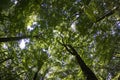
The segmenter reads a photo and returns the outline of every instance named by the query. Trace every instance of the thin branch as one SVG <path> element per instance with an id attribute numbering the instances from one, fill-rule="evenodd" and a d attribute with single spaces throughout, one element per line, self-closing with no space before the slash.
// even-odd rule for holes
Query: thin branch
<path id="1" fill-rule="evenodd" d="M 58 42 L 58 43 L 65 47 L 68 52 L 72 54 L 73 54 L 66 44 L 62 43 L 59 41 Z"/>
<path id="2" fill-rule="evenodd" d="M 27 36 L 15 37 L 10 37 L 4 38 L 0 38 L 0 42 L 5 42 L 14 41 L 18 41 L 22 39 L 32 38 L 30 37 L 38 38 L 39 36 L 40 35 L 36 35 L 34 36 Z"/>
<path id="3" fill-rule="evenodd" d="M 40 80 L 44 80 L 46 73 L 48 72 L 50 68 L 47 68 L 42 76 Z"/>
<path id="4" fill-rule="evenodd" d="M 106 17 L 108 17 L 115 13 L 115 11 L 120 7 L 117 7 L 119 6 L 115 7 L 111 10 L 106 13 L 102 16 L 97 19 L 96 22 L 98 22 L 102 20 Z"/>
<path id="5" fill-rule="evenodd" d="M 74 48 L 70 45 L 67 46 L 72 50 L 72 55 L 73 55 L 77 56 L 78 54 Z"/>
<path id="6" fill-rule="evenodd" d="M 43 64 L 45 63 L 43 61 L 42 63 L 39 67 L 38 65 L 38 69 L 35 73 L 33 77 L 33 80 L 37 80 L 37 78 L 38 74 L 41 69 Z"/>
<path id="7" fill-rule="evenodd" d="M 3 60 L 0 61 L 0 65 L 1 64 L 10 59 L 13 59 L 13 57 L 8 57 L 10 58 L 7 58 Z"/>
<path id="8" fill-rule="evenodd" d="M 34 75 L 33 80 L 36 80 L 37 78 L 38 73 L 40 70 L 39 68 L 36 73 Z"/>

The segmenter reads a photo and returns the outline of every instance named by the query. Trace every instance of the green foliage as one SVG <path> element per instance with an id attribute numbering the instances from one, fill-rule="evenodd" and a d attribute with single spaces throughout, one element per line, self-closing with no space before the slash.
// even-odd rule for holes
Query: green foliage
<path id="1" fill-rule="evenodd" d="M 20 48 L 21 40 L 4 42 L 0 42 L 0 80 L 32 80 L 37 71 L 37 80 L 41 79 L 50 80 L 54 80 L 58 79 L 67 80 L 71 79 L 74 80 L 85 80 L 85 77 L 82 72 L 74 56 L 67 52 L 65 48 L 59 43 L 63 41 L 67 44 L 71 44 L 76 50 L 90 69 L 95 73 L 99 80 L 117 80 L 120 76 L 120 72 L 119 68 L 120 60 L 119 61 L 120 55 L 120 33 L 118 28 L 120 24 L 115 23 L 120 20 L 119 6 L 120 2 L 119 0 L 62 0 L 15 0 L 16 2 L 15 4 L 14 0 L 0 0 L 0 39 L 10 37 L 14 37 L 31 36 L 29 39 L 25 39 L 25 48 Z M 71 27 L 75 21 L 75 31 Z M 41 35 L 38 37 L 32 37 L 32 36 Z M 111 12 L 112 14 L 107 15 Z M 113 8 L 117 7 L 117 9 Z"/>

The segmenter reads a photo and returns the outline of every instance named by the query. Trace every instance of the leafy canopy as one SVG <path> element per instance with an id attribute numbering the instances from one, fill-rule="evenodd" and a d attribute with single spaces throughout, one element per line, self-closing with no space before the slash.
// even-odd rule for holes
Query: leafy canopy
<path id="1" fill-rule="evenodd" d="M 120 5 L 119 7 L 120 1 L 118 0 L 61 0 L 0 0 L 0 80 L 8 80 L 12 79 L 17 80 L 29 79 L 28 80 L 34 79 L 38 80 L 39 79 L 52 80 L 56 79 L 69 80 L 69 79 L 76 80 L 84 80 L 85 78 L 74 56 L 73 56 L 68 52 L 66 50 L 59 42 L 63 41 L 67 44 L 71 44 L 76 50 L 90 69 L 95 73 L 99 80 L 118 80 L 120 77 L 120 68 L 119 70 L 120 64 L 120 24 Z M 20 44 L 26 45 L 22 48 L 21 48 Z"/>

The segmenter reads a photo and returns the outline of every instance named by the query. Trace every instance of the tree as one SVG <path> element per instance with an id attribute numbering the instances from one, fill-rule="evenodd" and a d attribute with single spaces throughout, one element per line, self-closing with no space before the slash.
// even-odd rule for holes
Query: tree
<path id="1" fill-rule="evenodd" d="M 8 80 L 12 79 L 17 80 L 45 80 L 52 80 L 56 79 L 69 80 L 69 79 L 76 80 L 86 80 L 84 79 L 91 80 L 118 80 L 120 77 L 120 72 L 119 68 L 120 60 L 119 61 L 120 55 L 120 26 L 120 1 L 116 0 L 58 0 L 10 0 L 1 0 L 0 3 L 0 80 Z M 20 44 L 26 45 L 22 48 L 21 48 Z"/>

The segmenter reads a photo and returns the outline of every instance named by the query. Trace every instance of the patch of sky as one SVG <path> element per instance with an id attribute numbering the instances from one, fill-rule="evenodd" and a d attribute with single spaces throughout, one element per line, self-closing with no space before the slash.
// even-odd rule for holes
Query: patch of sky
<path id="1" fill-rule="evenodd" d="M 9 48 L 8 47 L 4 42 L 3 47 L 5 49 Z"/>
<path id="2" fill-rule="evenodd" d="M 75 21 L 71 24 L 71 28 L 73 32 L 76 32 L 77 31 L 76 28 L 77 21 Z"/>
<path id="3" fill-rule="evenodd" d="M 34 30 L 36 26 L 40 26 L 37 22 L 33 22 L 31 26 L 27 26 L 27 30 L 30 31 Z"/>
<path id="4" fill-rule="evenodd" d="M 11 0 L 11 2 L 12 2 L 16 5 L 18 2 L 18 0 Z"/>
<path id="5" fill-rule="evenodd" d="M 116 28 L 120 30 L 120 21 L 117 21 L 115 25 L 116 25 Z"/>
<path id="6" fill-rule="evenodd" d="M 26 43 L 29 43 L 30 41 L 30 39 L 23 39 L 19 41 L 19 46 L 21 49 L 25 49 L 26 45 Z"/>

